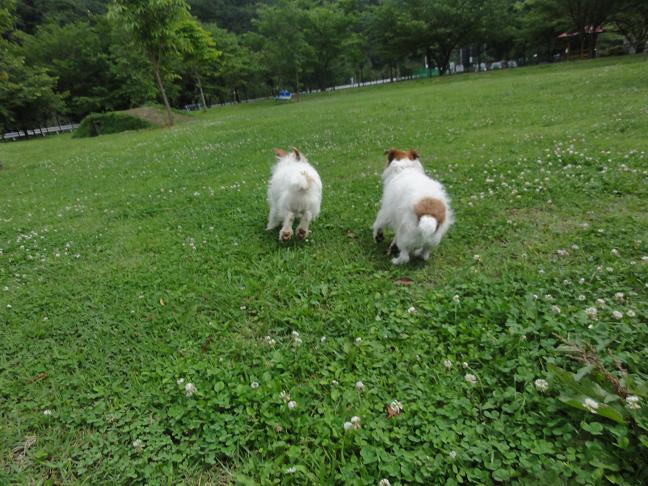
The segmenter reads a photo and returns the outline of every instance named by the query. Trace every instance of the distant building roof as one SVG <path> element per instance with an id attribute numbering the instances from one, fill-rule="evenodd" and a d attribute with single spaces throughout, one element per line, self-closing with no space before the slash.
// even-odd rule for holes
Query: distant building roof
<path id="1" fill-rule="evenodd" d="M 595 27 L 591 25 L 587 25 L 589 26 L 585 26 L 584 30 L 586 34 L 594 34 L 594 33 L 598 34 L 604 32 L 602 26 L 599 26 Z M 570 33 L 564 32 L 559 35 L 558 34 L 558 38 L 565 38 L 578 36 L 582 33 L 580 32 L 572 32 Z"/>

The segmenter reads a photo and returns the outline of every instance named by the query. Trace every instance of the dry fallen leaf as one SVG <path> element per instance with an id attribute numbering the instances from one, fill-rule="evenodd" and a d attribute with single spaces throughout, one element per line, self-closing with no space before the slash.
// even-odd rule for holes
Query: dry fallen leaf
<path id="1" fill-rule="evenodd" d="M 399 278 L 395 281 L 396 285 L 406 286 L 410 286 L 413 285 L 414 281 L 408 277 L 402 277 L 400 278 Z"/>
<path id="2" fill-rule="evenodd" d="M 388 405 L 385 405 L 385 411 L 387 414 L 387 418 L 390 419 L 401 414 L 402 413 L 402 409 L 395 408 L 390 405 L 391 404 L 386 404 Z"/>
<path id="3" fill-rule="evenodd" d="M 164 306 L 166 305 L 164 300 L 161 298 L 160 299 L 160 305 Z"/>
<path id="4" fill-rule="evenodd" d="M 48 376 L 48 372 L 41 372 L 36 375 L 29 380 L 29 383 L 33 383 L 41 380 L 47 377 Z"/>

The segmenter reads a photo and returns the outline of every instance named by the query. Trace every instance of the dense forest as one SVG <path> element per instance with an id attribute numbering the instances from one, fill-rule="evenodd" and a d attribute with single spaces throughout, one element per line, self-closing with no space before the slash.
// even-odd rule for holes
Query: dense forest
<path id="1" fill-rule="evenodd" d="M 404 76 L 446 73 L 451 63 L 460 62 L 468 68 L 483 61 L 514 60 L 518 63 L 554 61 L 570 50 L 579 57 L 642 51 L 648 39 L 648 0 L 173 0 L 0 0 L 0 132 L 34 127 L 58 119 L 77 121 L 89 113 L 123 109 L 151 102 L 163 102 L 173 108 L 195 103 L 212 104 L 272 95 L 284 87 L 293 91 L 325 90 L 338 84 Z"/>

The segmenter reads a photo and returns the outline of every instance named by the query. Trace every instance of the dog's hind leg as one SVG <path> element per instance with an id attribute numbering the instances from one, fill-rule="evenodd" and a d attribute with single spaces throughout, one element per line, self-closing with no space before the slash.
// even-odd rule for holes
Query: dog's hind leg
<path id="1" fill-rule="evenodd" d="M 396 238 L 394 238 L 390 244 L 387 251 L 387 255 L 391 255 L 395 251 L 399 249 L 396 243 Z"/>
<path id="2" fill-rule="evenodd" d="M 401 249 L 398 257 L 392 259 L 392 264 L 397 265 L 403 264 L 409 262 L 410 258 L 409 253 L 405 250 Z"/>
<path id="3" fill-rule="evenodd" d="M 373 237 L 376 242 L 382 242 L 384 239 L 384 235 L 383 228 L 386 224 L 384 211 L 381 209 L 379 212 L 373 225 Z"/>
<path id="4" fill-rule="evenodd" d="M 271 230 L 277 227 L 281 221 L 277 216 L 276 209 L 272 208 L 269 215 L 266 230 Z"/>
<path id="5" fill-rule="evenodd" d="M 312 213 L 309 211 L 305 211 L 301 217 L 299 225 L 297 229 L 297 238 L 301 240 L 305 239 L 309 232 L 309 225 L 312 220 Z"/>
<path id="6" fill-rule="evenodd" d="M 281 230 L 279 234 L 279 239 L 282 241 L 287 241 L 291 239 L 293 233 L 292 229 L 292 225 L 294 220 L 295 214 L 291 212 L 287 212 L 284 218 L 283 223 Z"/>

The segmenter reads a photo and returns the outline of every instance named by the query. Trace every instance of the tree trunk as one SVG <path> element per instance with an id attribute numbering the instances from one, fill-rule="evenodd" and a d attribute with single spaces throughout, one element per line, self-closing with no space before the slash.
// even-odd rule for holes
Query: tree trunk
<path id="1" fill-rule="evenodd" d="M 596 47 L 598 38 L 598 34 L 595 32 L 593 32 L 591 39 L 590 54 L 590 56 L 593 60 L 596 56 Z"/>
<path id="2" fill-rule="evenodd" d="M 173 126 L 173 117 L 171 109 L 166 93 L 161 77 L 160 73 L 160 69 L 159 62 L 153 62 L 153 64 L 157 83 L 160 91 L 162 95 L 166 110 L 168 122 L 169 126 Z"/>
<path id="3" fill-rule="evenodd" d="M 202 105 L 204 110 L 207 110 L 207 106 L 202 86 L 201 79 L 199 74 L 195 74 L 197 85 L 199 89 Z"/>
<path id="4" fill-rule="evenodd" d="M 295 75 L 296 73 L 295 88 L 295 96 L 297 101 L 300 101 L 300 97 L 299 82 L 299 70 L 297 69 Z"/>

